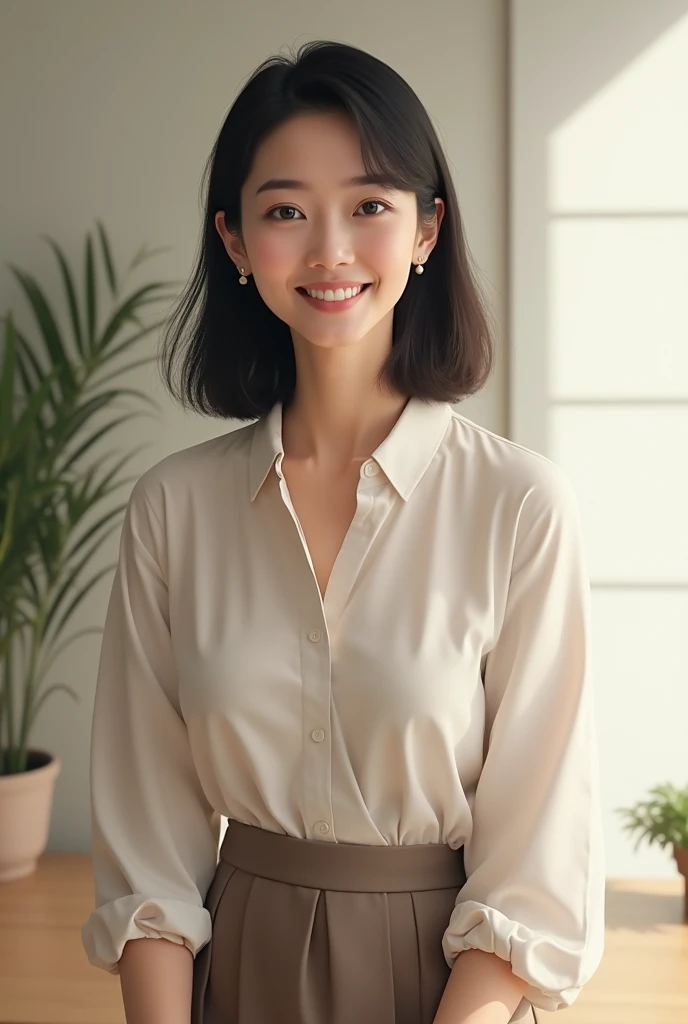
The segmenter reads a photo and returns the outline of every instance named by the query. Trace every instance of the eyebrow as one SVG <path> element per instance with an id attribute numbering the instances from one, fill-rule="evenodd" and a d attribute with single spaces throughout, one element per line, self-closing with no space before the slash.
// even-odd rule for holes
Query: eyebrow
<path id="1" fill-rule="evenodd" d="M 269 190 L 290 189 L 309 190 L 310 186 L 306 183 L 297 179 L 282 178 L 282 179 L 275 178 L 265 181 L 256 191 L 256 195 Z M 388 177 L 381 175 L 361 175 L 352 178 L 340 183 L 340 187 L 345 188 L 366 185 L 380 185 L 388 187 L 392 187 Z"/>

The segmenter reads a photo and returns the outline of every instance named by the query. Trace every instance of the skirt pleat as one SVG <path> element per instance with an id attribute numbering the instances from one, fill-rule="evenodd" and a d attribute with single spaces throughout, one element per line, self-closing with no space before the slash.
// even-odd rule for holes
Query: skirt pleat
<path id="1" fill-rule="evenodd" d="M 432 1024 L 450 973 L 440 944 L 465 877 L 462 853 L 441 844 L 417 847 L 372 847 L 297 839 L 230 820 L 223 842 L 220 859 L 205 901 L 212 920 L 212 940 L 195 956 L 191 1024 Z"/>

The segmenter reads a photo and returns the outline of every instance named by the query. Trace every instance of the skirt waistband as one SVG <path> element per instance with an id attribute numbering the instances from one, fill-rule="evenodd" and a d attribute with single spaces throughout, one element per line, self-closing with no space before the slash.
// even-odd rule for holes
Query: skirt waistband
<path id="1" fill-rule="evenodd" d="M 301 839 L 263 829 L 230 819 L 220 850 L 221 859 L 248 873 L 298 886 L 339 891 L 364 892 L 404 892 L 460 887 L 466 882 L 463 847 L 455 850 L 446 844 L 397 845 L 376 846 Z"/>

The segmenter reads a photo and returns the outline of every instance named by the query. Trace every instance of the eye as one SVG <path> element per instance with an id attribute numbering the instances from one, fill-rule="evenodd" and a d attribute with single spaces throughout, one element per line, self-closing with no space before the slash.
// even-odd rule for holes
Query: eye
<path id="1" fill-rule="evenodd" d="M 278 207 L 274 208 L 265 215 L 267 219 L 282 220 L 292 220 L 296 218 L 291 217 L 287 218 L 277 217 L 272 216 L 279 211 L 284 210 L 290 210 L 296 213 L 300 212 L 292 207 L 283 205 Z"/>
<path id="2" fill-rule="evenodd" d="M 378 206 L 384 209 L 390 209 L 385 204 L 379 201 L 373 200 L 369 200 L 362 203 L 360 209 L 366 206 Z"/>
<path id="3" fill-rule="evenodd" d="M 292 213 L 301 213 L 295 208 L 287 205 L 283 205 L 272 209 L 265 215 L 266 219 L 271 219 L 284 222 L 298 219 L 293 216 L 287 217 L 273 216 L 282 210 L 292 211 Z M 384 210 L 389 209 L 388 205 L 376 200 L 369 200 L 361 203 L 358 209 L 365 207 L 376 206 Z"/>

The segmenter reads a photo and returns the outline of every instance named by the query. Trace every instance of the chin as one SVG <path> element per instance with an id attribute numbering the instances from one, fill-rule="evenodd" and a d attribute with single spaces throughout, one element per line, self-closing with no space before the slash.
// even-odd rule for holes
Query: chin
<path id="1" fill-rule="evenodd" d="M 333 331 L 321 334 L 307 333 L 297 332 L 303 340 L 318 347 L 329 349 L 350 346 L 358 343 L 364 339 L 367 332 L 357 332 L 353 334 L 342 331 Z"/>

